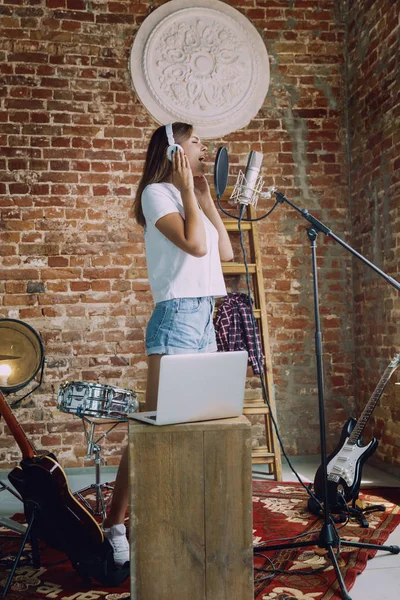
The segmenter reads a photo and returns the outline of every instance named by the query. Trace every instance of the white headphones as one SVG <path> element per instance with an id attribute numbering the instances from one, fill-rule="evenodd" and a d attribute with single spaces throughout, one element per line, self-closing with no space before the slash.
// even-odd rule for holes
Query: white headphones
<path id="1" fill-rule="evenodd" d="M 176 144 L 174 139 L 172 123 L 168 123 L 170 124 L 165 125 L 166 133 L 168 140 L 167 156 L 170 161 L 172 161 L 172 157 L 173 153 L 179 150 L 180 150 L 184 151 L 182 147 L 178 144 Z"/>

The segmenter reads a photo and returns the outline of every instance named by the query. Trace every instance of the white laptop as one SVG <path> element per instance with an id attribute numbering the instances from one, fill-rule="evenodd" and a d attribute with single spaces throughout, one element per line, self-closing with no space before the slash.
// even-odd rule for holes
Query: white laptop
<path id="1" fill-rule="evenodd" d="M 243 411 L 243 407 L 248 355 L 247 351 L 235 351 L 198 354 L 165 355 L 161 359 L 157 407 L 157 411 L 151 412 L 131 413 L 129 417 L 136 420 L 155 425 L 164 425 L 235 417 L 241 415 Z"/>

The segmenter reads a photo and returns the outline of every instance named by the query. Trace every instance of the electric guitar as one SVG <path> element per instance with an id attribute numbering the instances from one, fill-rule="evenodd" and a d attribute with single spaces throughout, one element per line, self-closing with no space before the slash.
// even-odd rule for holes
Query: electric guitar
<path id="1" fill-rule="evenodd" d="M 363 463 L 371 456 L 378 446 L 377 438 L 373 438 L 366 446 L 362 446 L 362 433 L 391 376 L 396 369 L 400 362 L 400 353 L 398 353 L 388 365 L 362 413 L 359 419 L 350 418 L 343 428 L 339 444 L 335 451 L 327 459 L 327 479 L 328 495 L 327 502 L 332 507 L 338 506 L 343 510 L 343 497 L 346 502 L 357 500 L 361 481 Z M 323 470 L 321 465 L 316 472 L 314 483 L 315 494 L 318 498 L 323 499 Z"/>
<path id="2" fill-rule="evenodd" d="M 26 523 L 33 521 L 31 532 L 34 537 L 67 554 L 76 570 L 87 580 L 92 576 L 102 583 L 119 584 L 124 573 L 114 566 L 110 544 L 104 538 L 102 530 L 91 514 L 74 497 L 71 493 L 65 473 L 53 454 L 49 453 L 37 453 L 0 391 L 0 413 L 4 418 L 22 453 L 22 461 L 7 475 L 10 481 L 23 498 Z"/>

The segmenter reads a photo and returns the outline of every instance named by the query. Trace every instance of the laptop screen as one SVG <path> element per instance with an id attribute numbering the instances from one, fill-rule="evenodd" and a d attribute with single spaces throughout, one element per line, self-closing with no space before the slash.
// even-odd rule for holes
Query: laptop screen
<path id="1" fill-rule="evenodd" d="M 248 355 L 247 351 L 219 352 L 215 353 L 167 355 L 161 358 L 157 409 L 157 424 L 165 424 L 233 417 L 241 415 L 243 410 L 244 394 L 246 379 Z"/>

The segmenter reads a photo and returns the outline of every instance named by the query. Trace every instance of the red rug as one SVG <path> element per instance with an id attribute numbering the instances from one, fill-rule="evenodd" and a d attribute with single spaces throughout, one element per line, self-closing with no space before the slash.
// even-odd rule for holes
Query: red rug
<path id="1" fill-rule="evenodd" d="M 312 546 L 304 548 L 264 552 L 272 562 L 272 567 L 291 574 L 277 574 L 272 579 L 272 573 L 255 571 L 255 600 L 333 600 L 341 598 L 335 574 L 325 550 Z M 130 598 L 128 579 L 119 588 L 107 589 L 96 583 L 86 587 L 65 556 L 49 548 L 41 550 L 41 569 L 35 569 L 30 565 L 28 552 L 24 553 L 6 600 L 36 600 L 40 599 L 63 600 L 126 600 Z M 261 543 L 306 533 L 306 537 L 299 538 L 304 541 L 315 539 L 312 531 L 321 529 L 321 520 L 307 510 L 307 494 L 299 484 L 258 481 L 253 481 L 253 494 L 254 544 Z M 343 540 L 383 544 L 389 535 L 400 522 L 400 514 L 396 492 L 387 489 L 361 494 L 367 504 L 384 504 L 387 511 L 371 513 L 368 517 L 369 529 L 362 528 L 353 518 L 339 533 Z M 354 583 L 356 576 L 364 570 L 368 560 L 376 551 L 349 549 L 343 546 L 338 559 L 348 590 Z M 16 552 L 21 538 L 0 526 L 0 588 L 4 587 L 13 559 L 12 552 Z M 255 555 L 254 567 L 261 567 L 265 560 Z M 325 566 L 326 570 L 311 574 L 303 573 Z M 264 568 L 271 569 L 271 562 Z"/>
<path id="2" fill-rule="evenodd" d="M 342 598 L 334 569 L 325 549 L 311 546 L 302 548 L 271 551 L 265 554 L 272 560 L 273 568 L 293 573 L 276 575 L 264 588 L 266 581 L 260 581 L 269 574 L 255 571 L 255 600 L 334 600 Z M 286 543 L 280 539 L 307 533 L 300 541 L 309 541 L 317 538 L 321 527 L 322 519 L 311 514 L 307 508 L 308 493 L 297 483 L 271 483 L 266 485 L 264 481 L 253 481 L 253 532 L 255 545 L 265 542 Z M 366 506 L 380 504 L 386 507 L 386 512 L 374 512 L 367 515 L 368 529 L 361 527 L 359 522 L 352 517 L 348 525 L 337 524 L 338 532 L 342 540 L 382 545 L 400 522 L 399 489 L 388 488 L 361 493 L 360 498 Z M 338 562 L 348 590 L 353 586 L 357 575 L 365 569 L 368 559 L 375 555 L 377 551 L 368 549 L 356 549 L 342 546 Z M 254 567 L 261 567 L 264 560 L 255 556 Z M 313 574 L 302 574 L 325 566 L 328 568 Z M 264 568 L 271 568 L 270 564 Z"/>

